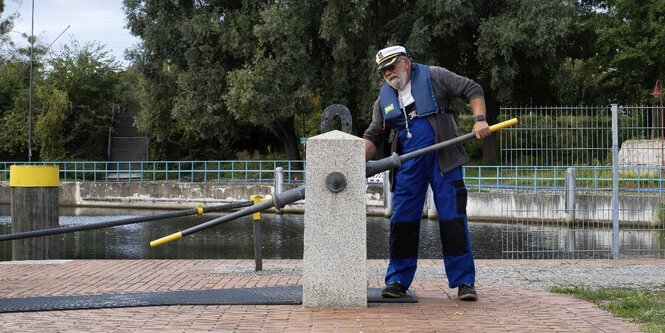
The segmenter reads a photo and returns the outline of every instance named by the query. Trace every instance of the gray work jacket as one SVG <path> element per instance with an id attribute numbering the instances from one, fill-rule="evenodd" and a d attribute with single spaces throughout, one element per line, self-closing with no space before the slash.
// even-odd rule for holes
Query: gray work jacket
<path id="1" fill-rule="evenodd" d="M 429 66 L 433 91 L 440 111 L 427 117 L 436 135 L 435 142 L 439 143 L 456 137 L 460 135 L 450 107 L 451 98 L 456 97 L 464 99 L 466 103 L 475 98 L 485 96 L 482 87 L 472 80 L 438 66 Z M 384 120 L 379 105 L 378 97 L 374 104 L 371 123 L 362 137 L 372 142 L 378 147 L 389 137 L 390 130 Z M 437 151 L 437 156 L 441 172 L 447 172 L 467 162 L 468 158 L 461 143 Z M 395 134 L 390 151 L 400 153 L 398 135 Z"/>

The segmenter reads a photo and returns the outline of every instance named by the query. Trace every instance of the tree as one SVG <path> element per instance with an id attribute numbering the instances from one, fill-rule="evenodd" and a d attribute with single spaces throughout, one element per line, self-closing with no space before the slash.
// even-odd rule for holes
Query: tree
<path id="1" fill-rule="evenodd" d="M 226 89 L 226 79 L 228 71 L 238 66 L 237 57 L 228 52 L 231 29 L 224 24 L 242 1 L 178 2 L 167 2 L 136 0 L 124 0 L 124 5 L 129 27 L 133 34 L 143 39 L 141 45 L 129 54 L 134 61 L 134 69 L 141 74 L 141 110 L 138 117 L 138 128 L 151 137 L 151 155 L 155 158 L 203 158 L 208 159 L 232 157 L 232 148 L 252 143 L 248 140 L 241 140 L 245 133 L 255 133 L 246 126 L 238 126 L 227 109 L 223 99 Z"/>
<path id="2" fill-rule="evenodd" d="M 50 68 L 47 72 L 45 83 L 65 93 L 68 99 L 68 106 L 62 117 L 62 126 L 61 130 L 64 135 L 64 148 L 73 159 L 105 160 L 107 156 L 108 132 L 111 122 L 110 110 L 113 103 L 119 103 L 120 90 L 119 77 L 120 66 L 103 46 L 95 43 L 80 45 L 75 41 L 70 45 L 65 45 L 58 56 L 49 61 Z M 54 121 L 60 117 L 51 114 L 46 116 L 56 117 L 50 121 Z M 55 109 L 57 102 L 50 101 Z"/>
<path id="3" fill-rule="evenodd" d="M 226 98 L 227 106 L 237 119 L 269 128 L 284 145 L 287 159 L 300 159 L 299 151 L 293 123 L 294 115 L 308 104 L 314 94 L 314 88 L 317 84 L 315 64 L 313 60 L 313 41 L 318 31 L 318 4 L 311 1 L 294 3 L 290 1 L 280 1 L 267 6 L 259 12 L 260 21 L 255 24 L 253 31 L 255 43 L 251 46 L 252 53 L 246 65 L 229 73 L 229 89 Z"/>
<path id="4" fill-rule="evenodd" d="M 588 103 L 599 103 L 603 104 L 613 101 L 624 103 L 648 103 L 652 101 L 650 94 L 654 82 L 665 74 L 665 60 L 662 56 L 662 52 L 665 48 L 665 5 L 663 1 L 651 0 L 638 2 L 625 0 L 581 1 L 579 34 L 576 41 L 578 48 L 583 48 L 587 52 L 578 52 L 571 54 L 559 77 L 561 87 L 574 86 L 579 88 L 573 91 L 564 91 Z"/>
<path id="5" fill-rule="evenodd" d="M 0 155 L 3 160 L 16 160 L 27 159 L 28 153 L 28 85 L 29 71 L 26 63 L 16 62 L 9 62 L 4 59 L 1 67 L 0 65 Z"/>
<path id="6" fill-rule="evenodd" d="M 8 36 L 8 34 L 14 26 L 14 19 L 16 18 L 16 14 L 12 14 L 8 16 L 0 17 L 0 44 L 8 44 L 13 47 L 11 40 Z M 0 0 L 0 14 L 4 14 L 4 0 Z"/>
<path id="7" fill-rule="evenodd" d="M 64 160 L 68 157 L 68 153 L 65 149 L 65 134 L 63 132 L 65 112 L 69 103 L 67 94 L 50 85 L 42 84 L 36 88 L 36 99 L 40 101 L 40 111 L 37 117 L 35 125 L 35 130 L 36 142 L 39 147 L 39 155 L 41 160 L 48 161 L 55 161 Z"/>
<path id="8" fill-rule="evenodd" d="M 166 2 L 139 0 L 124 0 L 125 9 L 132 32 L 143 39 L 143 45 L 133 52 L 137 70 L 143 75 L 145 98 L 139 124 L 172 151 L 175 142 L 181 142 L 190 150 L 214 142 L 236 149 L 245 132 L 255 130 L 256 126 L 268 129 L 282 142 L 288 158 L 299 158 L 294 123 L 296 115 L 302 123 L 311 122 L 326 105 L 339 103 L 347 105 L 352 113 L 356 134 L 362 133 L 370 121 L 370 110 L 383 81 L 373 61 L 375 52 L 389 44 L 401 44 L 407 47 L 416 61 L 443 66 L 478 81 L 484 86 L 490 120 L 496 121 L 500 104 L 556 103 L 559 82 L 555 75 L 570 53 L 569 38 L 580 36 L 578 2 L 573 0 L 511 0 L 487 1 L 419 0 L 415 1 L 393 0 L 220 1 Z M 485 160 L 495 162 L 496 141 L 487 140 Z"/>
<path id="9" fill-rule="evenodd" d="M 367 35 L 365 52 L 367 57 L 372 57 L 377 50 L 390 44 L 401 44 L 407 48 L 416 62 L 442 66 L 479 82 L 484 88 L 490 122 L 496 122 L 501 104 L 522 104 L 534 101 L 547 102 L 556 99 L 551 92 L 551 74 L 565 57 L 563 53 L 567 35 L 574 21 L 575 8 L 574 1 L 546 0 L 457 1 L 445 0 L 419 0 L 414 2 L 398 1 L 377 1 L 367 1 L 363 15 L 365 21 L 363 34 Z M 483 159 L 488 162 L 496 162 L 497 143 L 493 135 L 484 141 Z M 376 80 L 364 86 L 365 91 L 378 91 Z M 467 114 L 465 106 L 455 105 L 456 113 Z M 368 108 L 366 100 L 362 107 Z M 373 94 L 371 102 L 377 97 Z"/>
<path id="10" fill-rule="evenodd" d="M 5 61 L 0 68 L 0 156 L 6 160 L 23 160 L 27 157 L 28 143 L 29 66 L 25 63 L 15 59 L 11 61 Z M 34 84 L 33 108 L 34 120 L 34 147 L 38 148 L 35 155 L 42 160 L 55 160 L 64 159 L 67 155 L 64 149 L 64 134 L 62 130 L 62 123 L 64 111 L 68 105 L 67 94 L 44 82 L 40 75 L 37 75 Z M 36 66 L 38 74 L 40 66 Z"/>
<path id="11" fill-rule="evenodd" d="M 29 86 L 30 76 L 29 61 L 25 61 L 25 55 L 30 51 L 25 49 L 19 49 L 8 57 L 0 60 L 0 155 L 3 159 L 12 160 L 24 160 L 28 156 L 29 124 Z M 34 79 L 34 87 L 42 83 L 41 74 L 43 65 L 37 56 L 33 65 Z M 33 97 L 33 119 L 38 115 L 40 102 L 37 97 Z M 35 54 L 39 55 L 43 54 L 43 47 L 38 41 L 35 46 Z"/>

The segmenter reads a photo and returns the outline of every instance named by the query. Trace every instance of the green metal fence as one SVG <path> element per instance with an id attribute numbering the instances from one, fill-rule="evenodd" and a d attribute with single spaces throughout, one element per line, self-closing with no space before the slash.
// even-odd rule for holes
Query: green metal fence
<path id="1" fill-rule="evenodd" d="M 9 179 L 11 165 L 58 165 L 61 181 L 79 181 L 144 182 L 148 181 L 199 182 L 272 182 L 276 167 L 284 168 L 284 182 L 304 182 L 304 161 L 272 160 L 268 161 L 246 160 L 235 161 L 227 160 L 217 161 L 116 161 L 112 162 L 84 161 L 65 162 L 61 161 L 43 162 L 0 162 L 0 181 L 5 181 Z"/>
<path id="2" fill-rule="evenodd" d="M 306 162 L 297 160 L 241 160 L 235 161 L 222 160 L 218 161 L 126 161 L 114 162 L 92 161 L 74 161 L 32 162 L 33 165 L 58 165 L 61 181 L 146 182 L 163 181 L 176 182 L 273 182 L 276 167 L 281 167 L 284 171 L 284 183 L 303 183 L 305 176 L 304 169 Z M 496 190 L 542 190 L 560 191 L 565 189 L 565 174 L 568 166 L 533 166 L 464 166 L 464 176 L 467 186 L 471 191 Z M 646 166 L 637 166 L 630 170 L 622 173 L 619 183 L 620 191 L 627 193 L 652 193 L 665 194 L 665 178 L 660 175 L 660 167 Z M 581 191 L 594 192 L 612 191 L 612 173 L 611 166 L 577 166 L 577 189 Z M 27 165 L 29 162 L 0 162 L 0 181 L 9 181 L 10 165 Z M 369 182 L 381 182 L 381 180 L 373 178 Z"/>

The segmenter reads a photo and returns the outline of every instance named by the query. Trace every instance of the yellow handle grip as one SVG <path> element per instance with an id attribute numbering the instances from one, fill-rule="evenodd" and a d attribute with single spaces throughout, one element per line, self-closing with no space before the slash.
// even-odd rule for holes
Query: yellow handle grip
<path id="1" fill-rule="evenodd" d="M 504 128 L 507 127 L 514 125 L 518 123 L 518 119 L 517 118 L 513 118 L 506 121 L 499 123 L 493 125 L 489 127 L 491 132 L 494 132 Z"/>
<path id="2" fill-rule="evenodd" d="M 159 246 L 172 241 L 177 240 L 183 237 L 181 232 L 177 232 L 177 233 L 172 234 L 150 242 L 150 246 L 153 247 Z"/>

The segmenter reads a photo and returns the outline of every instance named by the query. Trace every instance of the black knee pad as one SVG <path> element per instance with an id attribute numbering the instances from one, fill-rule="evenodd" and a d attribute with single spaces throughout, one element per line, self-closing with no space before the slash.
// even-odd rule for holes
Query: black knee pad
<path id="1" fill-rule="evenodd" d="M 397 259 L 402 259 L 417 258 L 418 253 L 419 235 L 419 231 L 420 221 L 411 221 L 413 222 L 399 223 L 390 223 L 390 258 Z"/>
<path id="2" fill-rule="evenodd" d="M 442 246 L 443 255 L 461 255 L 469 252 L 467 239 L 467 235 L 464 222 L 464 218 L 457 218 L 449 220 L 440 220 L 440 234 Z"/>

